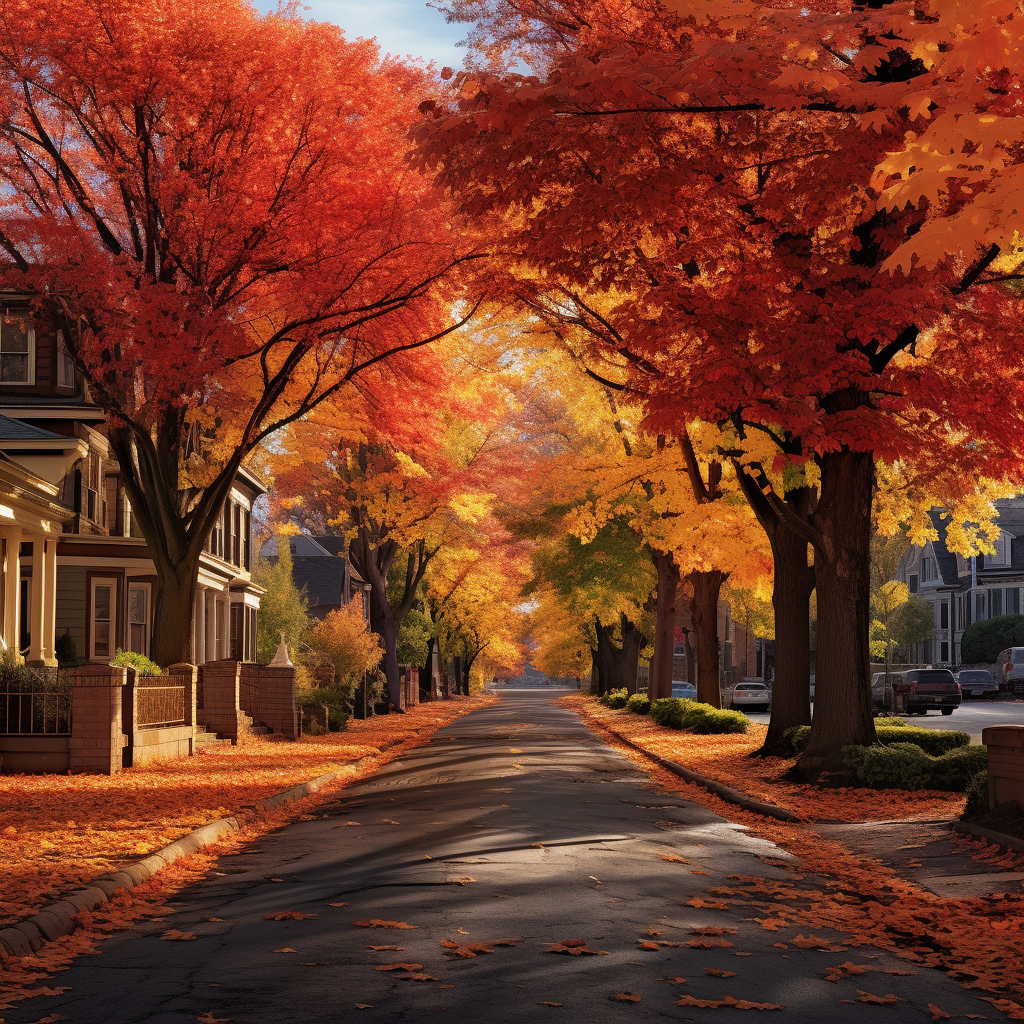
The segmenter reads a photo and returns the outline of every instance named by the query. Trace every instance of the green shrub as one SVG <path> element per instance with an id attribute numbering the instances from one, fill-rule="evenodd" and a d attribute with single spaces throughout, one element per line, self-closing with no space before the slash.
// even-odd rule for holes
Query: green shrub
<path id="1" fill-rule="evenodd" d="M 913 743 L 932 756 L 938 757 L 953 749 L 970 745 L 970 737 L 968 733 L 960 731 L 928 729 L 905 724 L 895 728 L 888 724 L 880 725 L 876 724 L 876 737 L 881 744 L 902 743 Z"/>
<path id="2" fill-rule="evenodd" d="M 909 727 L 909 723 L 904 719 L 896 717 L 875 717 L 874 722 L 877 730 L 879 728 L 905 728 Z"/>
<path id="3" fill-rule="evenodd" d="M 314 688 L 300 690 L 296 695 L 296 703 L 298 707 L 309 706 L 326 706 L 328 710 L 328 722 L 330 731 L 341 731 L 345 729 L 352 710 L 350 701 L 346 699 L 345 695 L 336 688 Z"/>
<path id="4" fill-rule="evenodd" d="M 973 623 L 964 631 L 961 644 L 961 660 L 963 664 L 995 663 L 1002 650 L 1016 646 L 1024 646 L 1024 615 L 1015 614 L 1002 616 Z"/>
<path id="5" fill-rule="evenodd" d="M 794 752 L 799 753 L 806 749 L 807 744 L 811 729 L 811 725 L 804 725 L 800 726 L 793 726 L 786 730 L 783 735 L 785 740 L 789 743 Z"/>
<path id="6" fill-rule="evenodd" d="M 966 788 L 967 801 L 963 815 L 964 820 L 985 815 L 990 810 L 989 803 L 987 770 L 978 772 L 969 782 Z"/>
<path id="7" fill-rule="evenodd" d="M 656 699 L 651 703 L 649 713 L 651 718 L 658 724 L 666 727 L 678 729 L 682 729 L 682 717 L 686 705 L 693 702 L 680 698 L 669 698 Z"/>
<path id="8" fill-rule="evenodd" d="M 688 701 L 689 706 L 682 712 L 682 728 L 693 733 L 706 734 L 746 733 L 750 723 L 749 719 L 741 712 L 715 708 L 708 704 Z"/>
<path id="9" fill-rule="evenodd" d="M 163 671 L 160 666 L 143 655 L 135 652 L 118 649 L 110 665 L 118 667 L 129 667 L 134 669 L 139 676 L 155 676 L 162 675 Z"/>
<path id="10" fill-rule="evenodd" d="M 987 747 L 982 745 L 971 745 L 952 749 L 934 760 L 932 771 L 932 787 L 959 792 L 965 792 L 972 781 L 980 773 L 987 773 Z"/>
<path id="11" fill-rule="evenodd" d="M 633 712 L 638 714 L 645 715 L 649 713 L 651 703 L 647 694 L 634 694 L 628 698 L 627 705 L 628 709 Z"/>
<path id="12" fill-rule="evenodd" d="M 629 697 L 628 691 L 624 688 L 608 691 L 605 695 L 600 698 L 600 702 L 607 707 L 614 709 L 620 709 L 625 708 Z"/>
<path id="13" fill-rule="evenodd" d="M 885 746 L 872 746 L 868 747 L 852 745 L 843 748 L 844 764 L 854 771 L 859 782 L 873 788 L 896 788 L 914 790 L 927 788 L 931 783 L 933 759 L 914 743 L 896 743 Z"/>

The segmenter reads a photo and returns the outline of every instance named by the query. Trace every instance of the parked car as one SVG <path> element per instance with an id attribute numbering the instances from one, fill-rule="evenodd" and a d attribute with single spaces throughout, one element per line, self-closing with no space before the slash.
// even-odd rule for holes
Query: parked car
<path id="1" fill-rule="evenodd" d="M 894 709 L 894 693 L 902 692 L 901 688 L 906 684 L 905 673 L 889 670 L 887 681 L 885 672 L 876 672 L 872 678 L 872 706 L 877 710 Z"/>
<path id="2" fill-rule="evenodd" d="M 697 688 L 691 683 L 679 680 L 673 680 L 671 695 L 676 698 L 697 699 Z"/>
<path id="3" fill-rule="evenodd" d="M 997 660 L 1000 668 L 999 681 L 1012 691 L 1019 692 L 1024 688 L 1024 647 L 1014 647 L 1000 652 Z"/>
<path id="4" fill-rule="evenodd" d="M 961 689 L 952 672 L 947 669 L 913 669 L 905 672 L 905 681 L 895 692 L 903 694 L 907 712 L 911 714 L 924 715 L 931 709 L 940 710 L 943 715 L 951 715 L 956 708 L 960 706 L 962 699 Z"/>
<path id="5" fill-rule="evenodd" d="M 963 669 L 955 676 L 960 686 L 963 696 L 973 698 L 982 698 L 992 694 L 998 694 L 1001 688 L 1000 684 L 989 670 L 983 669 Z"/>
<path id="6" fill-rule="evenodd" d="M 736 684 L 727 695 L 726 706 L 733 710 L 769 710 L 771 702 L 771 690 L 761 681 L 743 681 Z"/>

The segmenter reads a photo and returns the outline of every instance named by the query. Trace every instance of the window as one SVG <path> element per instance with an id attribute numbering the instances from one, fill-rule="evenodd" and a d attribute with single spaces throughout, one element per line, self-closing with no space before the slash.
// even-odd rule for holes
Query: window
<path id="1" fill-rule="evenodd" d="M 939 606 L 940 616 L 940 628 L 946 630 L 949 628 L 949 606 L 948 602 L 941 602 Z"/>
<path id="2" fill-rule="evenodd" d="M 990 593 L 990 617 L 994 618 L 1002 615 L 1002 600 L 1003 594 L 1002 589 L 993 589 Z"/>
<path id="3" fill-rule="evenodd" d="M 250 570 L 251 566 L 251 512 L 248 510 L 244 510 L 243 519 L 243 565 L 246 570 Z"/>
<path id="4" fill-rule="evenodd" d="M 115 630 L 116 626 L 116 579 L 93 579 L 91 587 L 91 607 L 89 657 L 93 660 L 106 660 L 114 656 L 116 646 Z"/>
<path id="5" fill-rule="evenodd" d="M 34 332 L 23 317 L 5 315 L 0 324 L 0 383 L 27 384 L 34 384 Z"/>
<path id="6" fill-rule="evenodd" d="M 985 609 L 985 596 L 984 592 L 976 592 L 975 613 L 975 621 L 982 621 L 986 618 Z"/>
<path id="7" fill-rule="evenodd" d="M 921 562 L 921 578 L 922 582 L 927 582 L 935 579 L 935 563 L 933 557 L 922 557 Z"/>
<path id="8" fill-rule="evenodd" d="M 232 555 L 231 560 L 235 565 L 240 567 L 242 563 L 242 511 L 241 506 L 237 504 L 233 504 L 232 545 Z"/>
<path id="9" fill-rule="evenodd" d="M 911 574 L 908 578 L 908 588 L 910 593 L 914 594 L 918 593 L 919 579 L 918 574 Z"/>
<path id="10" fill-rule="evenodd" d="M 57 386 L 73 388 L 75 383 L 75 365 L 66 344 L 63 332 L 57 331 Z"/>
<path id="11" fill-rule="evenodd" d="M 1008 588 L 1005 592 L 1005 614 L 1020 614 L 1020 592 L 1019 588 Z"/>
<path id="12" fill-rule="evenodd" d="M 130 583 L 128 589 L 128 609 L 129 649 L 134 652 L 148 656 L 149 652 L 149 636 L 150 632 L 149 619 L 150 596 L 151 586 L 147 583 Z"/>
<path id="13" fill-rule="evenodd" d="M 949 646 L 948 642 L 942 642 L 940 645 L 940 662 L 947 663 L 949 660 Z"/>

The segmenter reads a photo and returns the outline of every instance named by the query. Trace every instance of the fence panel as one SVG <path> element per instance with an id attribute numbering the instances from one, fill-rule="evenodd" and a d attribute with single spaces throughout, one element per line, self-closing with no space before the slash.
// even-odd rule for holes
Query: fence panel
<path id="1" fill-rule="evenodd" d="M 170 676 L 138 677 L 135 687 L 136 723 L 137 728 L 157 728 L 187 724 L 186 701 L 189 680 L 184 677 Z"/>
<path id="2" fill-rule="evenodd" d="M 41 669 L 19 666 L 0 673 L 0 735 L 71 735 L 72 694 L 74 670 Z"/>

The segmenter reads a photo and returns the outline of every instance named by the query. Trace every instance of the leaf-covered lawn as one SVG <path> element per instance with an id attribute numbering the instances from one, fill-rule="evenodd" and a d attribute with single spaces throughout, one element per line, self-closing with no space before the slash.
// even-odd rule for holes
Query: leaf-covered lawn
<path id="1" fill-rule="evenodd" d="M 559 702 L 582 715 L 585 720 L 606 728 L 644 749 L 677 762 L 759 799 L 783 806 L 809 821 L 854 821 L 953 818 L 963 812 L 964 794 L 935 791 L 915 791 L 910 797 L 902 790 L 874 790 L 866 788 L 837 788 L 792 782 L 783 778 L 797 758 L 753 758 L 748 756 L 762 745 L 768 727 L 753 722 L 747 734 L 696 735 L 658 725 L 648 717 L 625 710 L 609 710 L 592 697 L 572 695 Z"/>
<path id="2" fill-rule="evenodd" d="M 0 775 L 0 927 L 34 913 L 41 904 L 129 861 L 146 855 L 201 825 L 236 813 L 239 809 L 332 770 L 342 773 L 333 787 L 373 773 L 385 760 L 490 699 L 477 698 L 417 705 L 405 714 L 351 722 L 347 731 L 290 743 L 254 739 L 241 746 L 209 748 L 192 757 L 124 771 L 112 777 Z"/>

